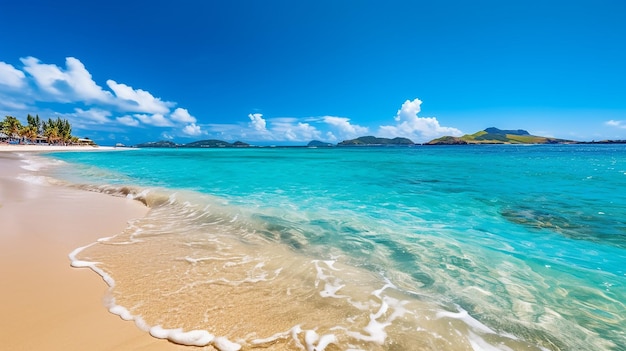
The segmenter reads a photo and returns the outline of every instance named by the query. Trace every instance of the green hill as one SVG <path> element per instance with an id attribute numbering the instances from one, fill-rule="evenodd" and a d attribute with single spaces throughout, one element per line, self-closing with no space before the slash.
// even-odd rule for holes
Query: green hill
<path id="1" fill-rule="evenodd" d="M 364 136 L 355 139 L 347 140 L 341 142 L 336 145 L 339 146 L 401 146 L 415 145 L 410 139 L 397 137 L 392 139 L 384 138 L 380 138 L 372 136 Z"/>
<path id="2" fill-rule="evenodd" d="M 306 145 L 309 147 L 333 147 L 334 145 L 332 143 L 324 142 L 317 140 L 312 140 Z"/>
<path id="3" fill-rule="evenodd" d="M 501 130 L 495 127 L 491 127 L 473 134 L 469 134 L 459 137 L 446 136 L 432 140 L 426 143 L 426 145 L 450 145 L 473 144 L 548 144 L 571 143 L 575 141 L 539 136 L 535 136 L 524 130 Z"/>
<path id="4" fill-rule="evenodd" d="M 163 141 L 157 141 L 142 143 L 135 145 L 135 147 L 140 148 L 175 148 L 179 146 L 179 145 L 171 141 L 165 141 L 161 140 Z"/>
<path id="5" fill-rule="evenodd" d="M 249 147 L 250 145 L 241 141 L 237 141 L 232 144 L 228 142 L 220 140 L 211 139 L 209 140 L 202 140 L 189 143 L 181 146 L 187 148 L 222 148 L 243 147 Z"/>
<path id="6" fill-rule="evenodd" d="M 165 141 L 149 142 L 135 145 L 135 147 L 142 148 L 209 148 L 235 148 L 250 147 L 250 145 L 241 141 L 237 141 L 232 144 L 228 142 L 220 140 L 205 140 L 195 141 L 190 143 L 184 144 L 177 144 L 171 141 Z"/>

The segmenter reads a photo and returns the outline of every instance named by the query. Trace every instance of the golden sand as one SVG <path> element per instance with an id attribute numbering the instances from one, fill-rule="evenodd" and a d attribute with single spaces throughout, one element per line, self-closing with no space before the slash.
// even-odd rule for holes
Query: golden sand
<path id="1" fill-rule="evenodd" d="M 19 158 L 11 152 L 0 152 L 0 275 L 2 282 L 0 293 L 0 350 L 182 350 L 187 348 L 154 338 L 131 323 L 124 321 L 107 311 L 102 300 L 108 287 L 100 277 L 88 269 L 71 269 L 68 255 L 73 249 L 90 243 L 101 237 L 115 235 L 124 229 L 130 219 L 145 216 L 147 208 L 135 201 L 94 193 L 46 185 L 31 184 L 16 178 L 21 172 Z M 19 146 L 0 146 L 1 151 L 32 151 L 51 150 L 46 146 L 36 150 L 23 149 Z"/>

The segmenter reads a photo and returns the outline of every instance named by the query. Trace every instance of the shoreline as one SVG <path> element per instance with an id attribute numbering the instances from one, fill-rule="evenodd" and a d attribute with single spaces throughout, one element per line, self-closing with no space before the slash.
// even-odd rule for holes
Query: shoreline
<path id="1" fill-rule="evenodd" d="M 89 152 L 98 151 L 127 150 L 133 149 L 131 148 L 121 148 L 109 146 L 83 146 L 73 145 L 69 146 L 55 145 L 19 145 L 0 143 L 0 152 L 31 152 L 74 151 L 91 151 Z"/>
<path id="2" fill-rule="evenodd" d="M 183 350 L 185 347 L 154 338 L 134 324 L 125 321 L 108 311 L 103 302 L 108 287 L 99 275 L 88 269 L 71 268 L 68 256 L 74 249 L 95 242 L 98 238 L 117 235 L 127 226 L 129 221 L 146 215 L 148 208 L 133 200 L 58 186 L 30 183 L 16 178 L 21 174 L 30 173 L 20 167 L 23 158 L 18 155 L 20 151 L 75 151 L 73 147 L 38 147 L 34 150 L 16 146 L 15 153 L 0 153 L 0 222 L 3 228 L 0 237 L 0 274 L 3 278 L 3 287 L 0 296 L 4 302 L 0 308 L 0 336 L 3 348 L 14 350 L 83 350 Z M 75 147 L 85 151 L 95 151 L 92 147 Z M 0 151 L 9 151 L 5 146 L 0 146 Z"/>

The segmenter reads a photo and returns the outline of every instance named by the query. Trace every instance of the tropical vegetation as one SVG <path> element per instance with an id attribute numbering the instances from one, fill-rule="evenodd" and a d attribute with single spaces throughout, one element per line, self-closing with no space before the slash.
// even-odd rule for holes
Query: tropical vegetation
<path id="1" fill-rule="evenodd" d="M 62 119 L 58 117 L 54 119 L 49 118 L 46 122 L 37 115 L 33 116 L 28 113 L 26 125 L 22 125 L 21 121 L 15 117 L 6 115 L 4 120 L 0 121 L 0 132 L 4 133 L 9 142 L 30 143 L 36 143 L 44 140 L 49 144 L 78 144 L 79 138 L 72 135 L 72 127 L 70 123 L 67 119 Z"/>

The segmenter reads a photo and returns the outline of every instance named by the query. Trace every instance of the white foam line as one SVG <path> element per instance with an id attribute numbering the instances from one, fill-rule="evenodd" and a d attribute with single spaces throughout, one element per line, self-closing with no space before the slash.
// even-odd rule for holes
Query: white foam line
<path id="1" fill-rule="evenodd" d="M 446 317 L 449 318 L 457 319 L 462 321 L 476 331 L 486 334 L 497 334 L 497 333 L 482 323 L 471 316 L 469 314 L 467 311 L 457 306 L 460 310 L 460 312 L 456 312 L 441 311 L 436 314 L 437 319 Z"/>
<path id="2" fill-rule="evenodd" d="M 249 341 L 250 344 L 256 346 L 272 343 L 280 339 L 286 339 L 290 337 L 293 341 L 298 349 L 310 351 L 323 351 L 331 344 L 336 344 L 338 340 L 335 334 L 325 334 L 320 336 L 315 330 L 303 330 L 300 325 L 296 325 L 286 332 L 277 333 L 269 337 L 256 339 Z M 301 343 L 299 334 L 304 333 L 305 346 Z"/>
<path id="3" fill-rule="evenodd" d="M 400 300 L 386 296 L 381 297 L 382 292 L 389 287 L 394 287 L 392 283 L 387 283 L 380 289 L 371 293 L 380 299 L 381 299 L 380 309 L 375 313 L 370 315 L 370 320 L 367 326 L 362 329 L 367 333 L 367 335 L 360 332 L 355 332 L 346 330 L 347 335 L 356 339 L 369 342 L 373 342 L 381 345 L 385 342 L 387 335 L 385 328 L 393 323 L 395 319 L 403 317 L 408 311 L 404 306 L 409 302 Z M 383 321 L 377 320 L 381 318 L 388 312 L 391 307 L 394 311 Z"/>
<path id="4" fill-rule="evenodd" d="M 387 303 L 383 301 L 379 310 L 376 314 L 370 314 L 370 320 L 367 326 L 362 329 L 370 335 L 366 335 L 360 332 L 346 331 L 347 335 L 360 340 L 376 343 L 380 345 L 384 344 L 387 334 L 384 329 L 391 324 L 391 321 L 387 321 L 382 323 L 376 320 L 386 312 L 389 307 Z"/>
<path id="5" fill-rule="evenodd" d="M 329 268 L 335 271 L 341 271 L 333 266 L 337 262 L 334 260 L 327 260 L 323 261 Z"/>
<path id="6" fill-rule="evenodd" d="M 327 334 L 320 336 L 313 330 L 307 330 L 305 333 L 305 340 L 307 351 L 324 351 L 328 345 L 332 344 L 337 342 L 337 337 L 333 334 Z M 317 343 L 317 345 L 314 344 Z"/>
<path id="7" fill-rule="evenodd" d="M 46 183 L 45 178 L 41 176 L 37 176 L 26 174 L 21 174 L 16 177 L 16 179 L 33 184 L 41 185 L 45 185 Z"/>
<path id="8" fill-rule="evenodd" d="M 319 293 L 321 297 L 325 297 L 336 298 L 340 299 L 343 298 L 347 298 L 350 296 L 344 295 L 337 295 L 336 293 L 344 287 L 345 287 L 345 284 L 332 284 L 328 282 L 325 282 L 324 289 Z"/>
<path id="9" fill-rule="evenodd" d="M 108 311 L 127 321 L 135 321 L 135 324 L 141 329 L 148 332 L 154 337 L 162 339 L 166 339 L 178 344 L 192 346 L 206 346 L 211 344 L 220 351 L 237 351 L 241 349 L 241 345 L 233 342 L 224 337 L 217 337 L 204 330 L 193 330 L 184 332 L 182 328 L 172 329 L 164 329 L 159 325 L 151 327 L 139 316 L 134 316 L 126 307 L 115 304 L 115 300 L 111 299 L 108 304 Z M 115 282 L 113 278 L 97 266 L 98 262 L 78 260 L 76 256 L 85 249 L 98 243 L 95 242 L 88 245 L 75 249 L 68 255 L 71 262 L 71 267 L 81 268 L 88 267 L 101 276 L 111 290 L 115 286 Z"/>

